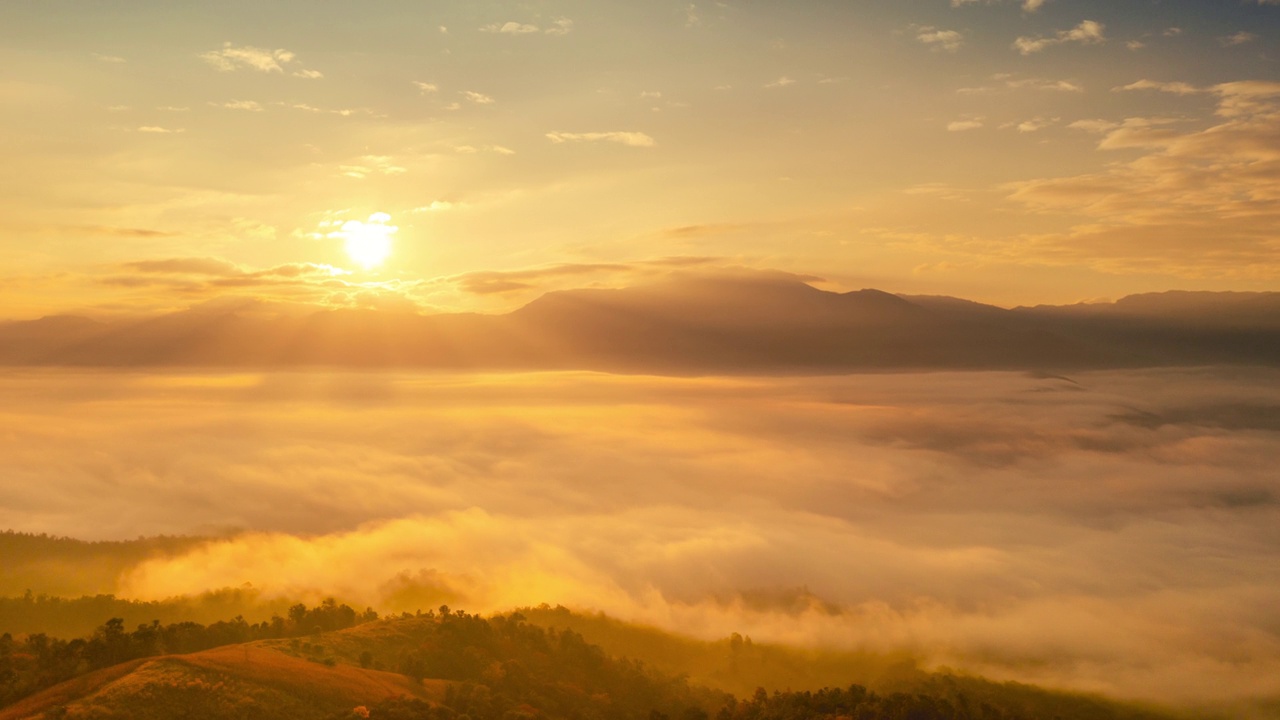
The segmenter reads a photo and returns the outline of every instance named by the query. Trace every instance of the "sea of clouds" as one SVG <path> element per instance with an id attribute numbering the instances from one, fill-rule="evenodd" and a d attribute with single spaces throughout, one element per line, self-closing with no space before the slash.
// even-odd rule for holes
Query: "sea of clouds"
<path id="1" fill-rule="evenodd" d="M 428 609 L 444 603 L 480 613 L 545 602 L 591 609 L 713 639 L 738 631 L 760 640 L 915 653 L 925 661 L 1007 678 L 1140 698 L 1205 702 L 1280 692 L 1280 370 L 1202 368 L 1079 373 L 1069 377 L 992 372 L 790 377 L 673 378 L 573 373 L 482 375 L 363 373 L 166 373 L 6 371 L 0 386 L 0 527 L 94 539 L 186 532 L 219 536 L 189 553 L 145 562 L 120 577 L 118 594 L 151 600 L 248 583 L 265 594 L 314 599 L 332 595 L 385 610 Z"/>

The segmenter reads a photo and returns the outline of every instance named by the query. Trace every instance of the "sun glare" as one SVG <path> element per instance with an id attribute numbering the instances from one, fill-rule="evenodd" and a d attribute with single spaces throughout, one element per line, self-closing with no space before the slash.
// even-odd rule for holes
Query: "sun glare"
<path id="1" fill-rule="evenodd" d="M 343 224 L 339 235 L 345 239 L 345 249 L 350 258 L 367 270 L 382 265 L 390 256 L 392 248 L 392 237 L 397 231 L 399 227 L 389 224 L 390 216 L 385 213 L 374 213 L 367 222 L 352 220 Z"/>

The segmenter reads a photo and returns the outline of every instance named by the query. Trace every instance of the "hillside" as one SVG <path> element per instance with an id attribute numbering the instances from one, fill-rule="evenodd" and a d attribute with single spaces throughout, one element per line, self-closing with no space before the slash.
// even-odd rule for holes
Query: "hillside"
<path id="1" fill-rule="evenodd" d="M 486 619 L 441 607 L 441 612 L 371 621 L 343 630 L 222 646 L 197 652 L 137 659 L 78 676 L 0 709 L 0 720 L 44 720 L 48 718 L 237 718 L 334 720 L 353 717 L 356 707 L 375 720 L 469 717 L 482 720 L 523 717 L 705 720 L 710 717 L 752 719 L 847 716 L 868 719 L 910 717 L 919 720 L 1006 720 L 1055 716 L 1064 720 L 1158 720 L 1167 716 L 1098 699 L 945 674 L 928 674 L 904 662 L 885 671 L 884 659 L 864 655 L 858 661 L 773 647 L 752 648 L 748 640 L 702 643 L 612 621 L 545 607 L 528 611 Z M 719 690 L 701 686 L 706 668 L 710 684 L 719 687 L 749 679 L 776 690 L 740 692 L 737 699 Z M 581 626 L 610 645 L 630 647 L 632 660 L 619 657 L 564 625 Z M 681 666 L 698 669 L 689 682 Z M 824 675 L 839 682 L 814 683 Z M 839 689 L 816 692 L 822 684 Z"/>
<path id="2" fill-rule="evenodd" d="M 401 696 L 440 702 L 444 697 L 444 682 L 413 682 L 401 674 L 303 659 L 257 642 L 219 648 L 197 653 L 134 661 L 87 675 L 54 687 L 0 711 L 0 720 L 31 720 L 56 717 L 134 718 L 138 720 L 185 717 L 232 718 L 318 718 L 359 705 Z"/>

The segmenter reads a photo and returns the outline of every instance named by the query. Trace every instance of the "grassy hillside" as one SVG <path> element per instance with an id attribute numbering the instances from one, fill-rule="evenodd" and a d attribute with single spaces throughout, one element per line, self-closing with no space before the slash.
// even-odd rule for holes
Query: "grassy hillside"
<path id="1" fill-rule="evenodd" d="M 545 607 L 488 618 L 448 610 L 367 621 L 345 629 L 323 632 L 320 621 L 344 608 L 329 603 L 300 615 L 292 636 L 234 644 L 234 633 L 215 648 L 136 659 L 92 672 L 74 671 L 75 677 L 0 709 L 0 720 L 224 718 L 311 720 L 511 720 L 542 718 L 585 720 L 804 720 L 810 718 L 946 720 L 1166 720 L 1173 716 L 1098 699 L 955 675 L 923 672 L 909 658 L 856 653 L 812 652 L 753 643 L 738 637 L 707 643 L 602 617 Z M 153 638 L 153 655 L 176 642 L 165 627 L 144 627 L 128 635 L 114 619 L 86 640 L 8 643 L 7 668 L 39 668 L 37 654 L 53 647 L 86 650 L 65 656 L 86 663 L 107 653 L 140 652 L 139 637 Z M 228 628 L 245 626 L 243 622 L 214 624 L 197 635 L 201 642 L 216 640 Z"/>
<path id="2" fill-rule="evenodd" d="M 42 692 L 0 711 L 0 720 L 34 720 L 59 717 L 145 720 L 175 718 L 259 718 L 263 720 L 320 718 L 366 703 L 373 703 L 397 696 L 439 701 L 444 699 L 444 682 L 416 683 L 399 674 L 339 664 L 330 665 L 297 658 L 258 643 L 224 647 L 186 655 L 173 655 L 127 663 L 86 675 Z"/>

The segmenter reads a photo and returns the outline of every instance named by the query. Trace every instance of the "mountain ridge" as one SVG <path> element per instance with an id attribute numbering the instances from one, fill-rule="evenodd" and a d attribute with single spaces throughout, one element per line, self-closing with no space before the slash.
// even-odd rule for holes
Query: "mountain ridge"
<path id="1" fill-rule="evenodd" d="M 0 324 L 0 365 L 92 367 L 379 367 L 467 370 L 590 370 L 668 373 L 744 372 L 791 373 L 941 369 L 1069 369 L 1214 364 L 1280 365 L 1280 293 L 1144 293 L 1111 303 L 1002 308 L 953 297 L 899 295 L 871 288 L 841 293 L 818 289 L 799 280 L 733 276 L 675 280 L 627 288 L 556 290 L 502 316 L 465 313 L 423 315 L 406 311 L 337 309 L 271 314 L 264 306 L 214 302 L 158 316 L 109 323 L 66 315 Z"/>

